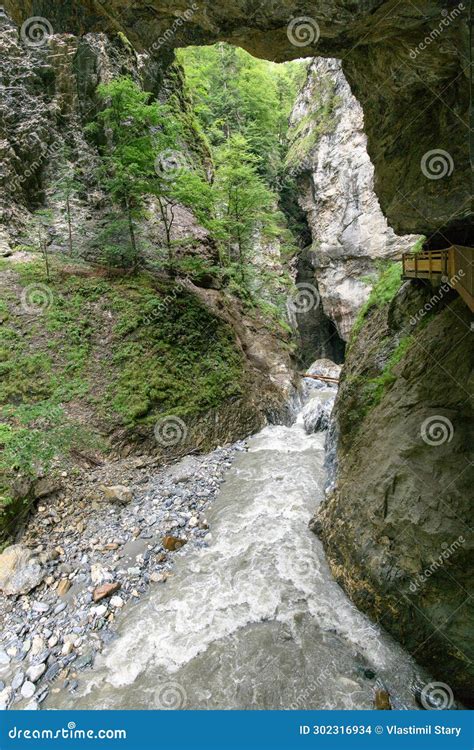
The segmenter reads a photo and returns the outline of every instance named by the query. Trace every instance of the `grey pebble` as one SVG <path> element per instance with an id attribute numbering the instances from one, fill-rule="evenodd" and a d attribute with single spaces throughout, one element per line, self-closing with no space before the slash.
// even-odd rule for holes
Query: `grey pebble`
<path id="1" fill-rule="evenodd" d="M 14 675 L 11 685 L 14 690 L 18 690 L 22 685 L 25 679 L 25 674 L 24 672 L 20 670 Z M 0 692 L 3 688 L 0 684 Z"/>
<path id="2" fill-rule="evenodd" d="M 87 668 L 85 667 L 91 666 L 93 662 L 94 656 L 92 652 L 84 655 L 76 660 L 75 667 L 77 670 L 81 670 Z"/>
<path id="3" fill-rule="evenodd" d="M 48 668 L 44 676 L 44 680 L 47 682 L 51 682 L 54 681 L 61 670 L 61 665 L 57 662 L 55 662 Z"/>
<path id="4" fill-rule="evenodd" d="M 7 653 L 3 650 L 0 650 L 0 665 L 8 665 L 10 662 L 10 658 Z"/>
<path id="5" fill-rule="evenodd" d="M 32 658 L 32 664 L 36 665 L 39 664 L 46 662 L 49 657 L 51 653 L 51 649 L 47 649 L 45 650 L 44 650 L 36 656 Z"/>
<path id="6" fill-rule="evenodd" d="M 32 698 L 35 693 L 36 689 L 34 684 L 33 683 L 29 681 L 25 681 L 22 686 L 20 691 L 23 698 Z"/>

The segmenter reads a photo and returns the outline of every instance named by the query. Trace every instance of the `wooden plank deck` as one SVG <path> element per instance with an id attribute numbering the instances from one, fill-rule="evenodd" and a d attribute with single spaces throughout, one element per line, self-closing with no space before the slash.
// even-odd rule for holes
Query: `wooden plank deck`
<path id="1" fill-rule="evenodd" d="M 449 283 L 459 294 L 474 313 L 474 248 L 454 245 L 445 249 L 439 250 L 423 251 L 416 253 L 405 253 L 402 257 L 403 269 L 402 278 L 419 278 L 428 280 L 434 286 L 438 286 L 445 282 Z"/>

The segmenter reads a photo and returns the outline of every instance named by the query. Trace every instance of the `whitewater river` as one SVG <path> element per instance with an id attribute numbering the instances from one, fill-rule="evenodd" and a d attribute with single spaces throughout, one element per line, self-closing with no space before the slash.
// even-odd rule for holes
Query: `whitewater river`
<path id="1" fill-rule="evenodd" d="M 49 698 L 46 708 L 141 709 L 161 708 L 320 709 L 373 709 L 374 684 L 380 679 L 390 692 L 394 708 L 417 708 L 409 688 L 415 673 L 422 673 L 403 649 L 355 608 L 331 577 L 320 540 L 308 528 L 308 523 L 324 493 L 324 432 L 306 436 L 300 417 L 292 427 L 268 426 L 250 440 L 248 451 L 239 453 L 208 515 L 213 539 L 206 549 L 185 548 L 177 554 L 172 576 L 119 616 L 117 637 L 107 646 L 91 672 L 81 674 L 79 695 L 60 694 Z"/>

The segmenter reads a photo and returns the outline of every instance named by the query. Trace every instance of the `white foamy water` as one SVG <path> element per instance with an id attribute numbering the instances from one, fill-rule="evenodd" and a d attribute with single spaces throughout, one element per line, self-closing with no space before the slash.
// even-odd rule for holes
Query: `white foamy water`
<path id="1" fill-rule="evenodd" d="M 47 707 L 104 708 L 245 708 L 266 709 L 291 708 L 373 708 L 374 672 L 390 690 L 396 707 L 416 708 L 409 688 L 415 670 L 420 671 L 400 646 L 354 607 L 330 574 L 320 540 L 307 528 L 310 519 L 323 496 L 324 433 L 306 435 L 300 418 L 292 427 L 268 426 L 250 440 L 248 452 L 239 453 L 208 515 L 213 537 L 208 549 L 185 548 L 176 555 L 176 564 L 168 581 L 151 589 L 147 596 L 121 614 L 116 639 L 106 647 L 94 670 L 81 675 L 81 695 L 73 697 L 63 694 L 49 698 Z"/>

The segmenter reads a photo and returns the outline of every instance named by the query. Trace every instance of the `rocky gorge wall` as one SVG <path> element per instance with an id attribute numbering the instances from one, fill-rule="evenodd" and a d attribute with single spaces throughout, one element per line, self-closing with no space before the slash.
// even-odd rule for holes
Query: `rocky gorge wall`
<path id="1" fill-rule="evenodd" d="M 429 670 L 446 684 L 446 707 L 453 693 L 472 706 L 474 680 L 473 661 L 474 652 L 472 599 L 468 595 L 473 575 L 472 554 L 474 539 L 470 528 L 474 502 L 473 428 L 474 344 L 472 317 L 466 305 L 446 285 L 439 298 L 433 299 L 433 290 L 419 282 L 406 282 L 390 302 L 371 307 L 359 332 L 352 339 L 343 372 L 335 410 L 335 423 L 338 439 L 336 480 L 313 523 L 313 529 L 322 537 L 333 574 L 355 602 L 397 638 Z"/>
<path id="2" fill-rule="evenodd" d="M 340 338 L 347 342 L 358 312 L 369 296 L 371 287 L 370 278 L 377 274 L 377 261 L 398 258 L 414 244 L 417 238 L 411 235 L 400 237 L 395 234 L 382 213 L 374 188 L 374 170 L 368 154 L 362 109 L 350 90 L 338 60 L 317 58 L 310 65 L 306 83 L 299 95 L 291 116 L 290 138 L 291 142 L 287 160 L 289 168 L 297 179 L 299 203 L 306 215 L 312 238 L 309 258 L 319 291 L 324 312 L 335 325 Z"/>
<path id="3" fill-rule="evenodd" d="M 470 539 L 466 527 L 472 495 L 472 469 L 468 418 L 472 416 L 472 332 L 467 308 L 449 295 L 440 307 L 432 306 L 431 315 L 418 315 L 433 292 L 410 283 L 389 303 L 371 309 L 350 348 L 336 409 L 339 436 L 337 488 L 325 503 L 314 527 L 323 538 L 334 574 L 361 609 L 369 612 L 468 702 L 472 683 L 466 588 Z M 437 2 L 428 2 L 421 10 L 404 1 L 387 13 L 386 4 L 376 0 L 355 9 L 353 3 L 263 3 L 250 15 L 246 2 L 204 2 L 194 9 L 185 3 L 137 2 L 132 9 L 126 1 L 115 0 L 106 6 L 72 0 L 53 6 L 43 1 L 6 3 L 20 26 L 32 15 L 46 16 L 56 32 L 64 32 L 67 44 L 74 42 L 68 35 L 125 31 L 137 48 L 162 52 L 176 45 L 208 43 L 221 38 L 239 44 L 255 54 L 279 60 L 305 56 L 343 57 L 342 69 L 363 110 L 369 151 L 375 168 L 374 187 L 384 214 L 396 231 L 435 234 L 472 244 L 472 202 L 467 131 L 469 91 L 469 47 L 465 7 L 448 19 Z M 40 90 L 54 75 L 40 64 L 22 73 L 22 79 Z M 294 16 L 311 18 L 306 41 L 291 34 L 290 22 Z M 441 177 L 422 169 L 432 157 L 441 158 Z M 442 45 L 433 39 L 423 50 L 419 46 L 441 23 Z M 434 417 L 440 419 L 442 442 L 432 433 L 429 421 Z M 34 197 L 39 185 L 36 173 L 27 191 Z M 27 162 L 36 149 L 26 149 L 17 156 Z M 40 123 L 48 141 L 52 121 Z M 22 223 L 21 211 L 6 218 Z M 53 108 L 59 106 L 51 86 Z M 162 35 L 171 29 L 171 36 L 162 41 Z M 261 359 L 257 346 L 254 363 Z"/>

